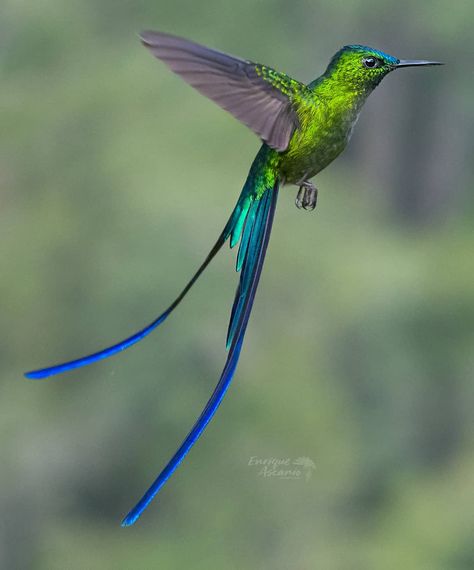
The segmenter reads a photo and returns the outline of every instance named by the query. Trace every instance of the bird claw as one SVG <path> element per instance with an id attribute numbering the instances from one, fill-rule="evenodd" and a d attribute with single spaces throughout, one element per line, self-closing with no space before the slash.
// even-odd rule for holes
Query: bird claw
<path id="1" fill-rule="evenodd" d="M 307 182 L 301 185 L 296 198 L 295 203 L 298 209 L 302 208 L 308 211 L 311 211 L 315 209 L 317 203 L 318 191 L 316 187 L 311 183 Z"/>

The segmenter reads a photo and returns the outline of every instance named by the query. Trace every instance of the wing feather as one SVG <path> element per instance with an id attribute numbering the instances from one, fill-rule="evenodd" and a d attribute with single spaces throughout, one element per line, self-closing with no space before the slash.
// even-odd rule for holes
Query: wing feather
<path id="1" fill-rule="evenodd" d="M 304 85 L 270 68 L 226 54 L 169 34 L 151 31 L 141 33 L 142 43 L 158 58 L 165 62 L 171 69 L 201 93 L 215 102 L 245 124 L 271 147 L 281 152 L 287 149 L 289 142 L 294 131 L 299 125 L 296 107 L 295 95 L 306 90 Z"/>

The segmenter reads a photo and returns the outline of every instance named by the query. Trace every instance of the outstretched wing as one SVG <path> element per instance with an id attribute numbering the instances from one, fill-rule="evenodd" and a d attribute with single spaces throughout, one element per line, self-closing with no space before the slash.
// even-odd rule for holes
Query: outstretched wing
<path id="1" fill-rule="evenodd" d="M 307 92 L 307 86 L 271 68 L 222 53 L 176 36 L 154 31 L 146 31 L 141 34 L 142 42 L 155 56 L 165 62 L 171 69 L 197 90 L 215 102 L 245 124 L 271 147 L 279 151 L 286 150 L 294 130 L 300 125 L 296 111 L 298 96 Z"/>

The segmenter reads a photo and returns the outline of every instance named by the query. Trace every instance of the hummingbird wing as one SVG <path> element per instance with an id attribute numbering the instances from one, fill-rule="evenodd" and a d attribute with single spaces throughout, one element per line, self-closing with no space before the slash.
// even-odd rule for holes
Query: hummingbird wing
<path id="1" fill-rule="evenodd" d="M 294 130 L 300 126 L 296 110 L 298 97 L 307 91 L 307 86 L 269 67 L 248 61 L 217 51 L 176 36 L 154 31 L 146 31 L 141 34 L 142 43 L 151 51 L 153 55 L 166 63 L 172 71 L 179 75 L 194 88 L 215 102 L 245 124 L 271 147 L 281 152 L 286 150 Z"/>

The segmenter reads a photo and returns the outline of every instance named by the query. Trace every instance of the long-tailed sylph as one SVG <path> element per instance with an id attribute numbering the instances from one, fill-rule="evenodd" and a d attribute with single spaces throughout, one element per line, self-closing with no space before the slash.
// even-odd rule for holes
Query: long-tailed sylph
<path id="1" fill-rule="evenodd" d="M 163 322 L 177 306 L 225 242 L 229 239 L 231 248 L 239 244 L 236 265 L 240 278 L 231 314 L 227 337 L 228 356 L 218 383 L 207 404 L 184 441 L 142 498 L 123 520 L 122 526 L 132 525 L 166 482 L 200 436 L 219 406 L 235 372 L 269 241 L 279 188 L 285 184 L 298 186 L 296 205 L 307 210 L 315 209 L 318 192 L 311 179 L 335 159 L 347 145 L 363 104 L 368 96 L 387 74 L 402 67 L 440 65 L 439 61 L 401 60 L 375 49 L 360 45 L 346 45 L 332 57 L 323 75 L 306 85 L 269 67 L 231 56 L 174 36 L 158 32 L 147 31 L 141 34 L 142 42 L 154 56 L 160 59 L 192 86 L 242 121 L 262 139 L 263 143 L 254 160 L 240 196 L 223 230 L 204 262 L 174 302 L 149 325 L 121 342 L 93 354 L 61 364 L 27 373 L 27 378 L 40 379 L 86 365 L 108 357 L 140 341 Z"/>

